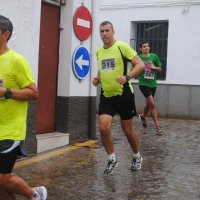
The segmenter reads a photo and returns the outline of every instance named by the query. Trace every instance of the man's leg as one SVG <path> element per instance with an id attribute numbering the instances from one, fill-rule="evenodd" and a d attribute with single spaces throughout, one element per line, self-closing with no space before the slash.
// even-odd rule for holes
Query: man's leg
<path id="1" fill-rule="evenodd" d="M 146 101 L 146 104 L 144 108 L 144 110 L 142 114 L 139 114 L 139 117 L 142 123 L 144 128 L 148 127 L 147 126 L 147 119 L 146 118 L 150 109 L 148 104 Z"/>
<path id="2" fill-rule="evenodd" d="M 36 198 L 39 196 L 43 197 L 40 199 L 46 199 L 47 193 L 46 188 L 42 187 L 32 188 L 21 178 L 17 176 L 11 174 L 13 167 L 15 163 L 16 159 L 20 152 L 20 148 L 18 145 L 16 148 L 11 151 L 7 153 L 0 153 L 0 195 L 2 191 L 2 197 L 1 195 L 2 200 L 11 200 L 15 199 L 14 195 L 17 194 L 24 196 L 30 199 L 34 196 Z M 5 144 L 5 141 L 1 141 L 1 145 Z M 8 198 L 3 198 L 6 197 Z"/>
<path id="3" fill-rule="evenodd" d="M 16 200 L 16 197 L 14 195 L 7 191 L 0 188 L 0 200 Z"/>
<path id="4" fill-rule="evenodd" d="M 142 114 L 139 114 L 139 117 L 143 125 L 143 127 L 145 127 L 146 129 L 147 125 L 147 121 L 146 116 L 147 118 L 150 109 L 149 105 L 147 101 L 147 97 L 151 95 L 152 95 L 152 91 L 151 88 L 144 86 L 140 86 L 140 88 L 139 86 L 140 90 L 144 96 L 146 100 L 146 105 L 145 103 L 144 109 Z"/>
<path id="5" fill-rule="evenodd" d="M 104 114 L 99 116 L 99 129 L 101 136 L 101 140 L 104 147 L 108 155 L 112 154 L 113 152 L 114 154 L 114 147 L 113 140 L 111 132 L 112 119 L 113 117 L 109 115 Z"/>
<path id="6" fill-rule="evenodd" d="M 149 112 L 150 108 L 146 100 L 146 106 L 145 104 L 143 115 L 146 120 L 146 118 Z"/>
<path id="7" fill-rule="evenodd" d="M 139 142 L 138 135 L 133 126 L 133 124 L 132 119 L 128 120 L 121 120 L 122 128 L 132 149 L 133 153 L 133 157 L 132 162 L 131 171 L 135 171 L 136 170 L 141 169 L 142 159 L 142 158 L 139 152 Z"/>
<path id="8" fill-rule="evenodd" d="M 149 106 L 150 110 L 151 116 L 154 122 L 156 127 L 159 127 L 160 126 L 157 118 L 157 112 L 154 99 L 152 95 L 151 95 L 146 98 L 148 106 Z"/>
<path id="9" fill-rule="evenodd" d="M 132 149 L 133 153 L 137 154 L 139 150 L 139 144 L 138 135 L 137 133 L 133 127 L 133 123 L 132 119 L 128 120 L 121 120 L 121 122 L 122 128 L 125 134 L 130 145 Z"/>
<path id="10" fill-rule="evenodd" d="M 30 187 L 27 184 L 23 179 L 17 176 L 12 175 L 11 173 L 13 168 L 16 161 L 17 156 L 20 155 L 20 147 L 18 146 L 15 148 L 7 153 L 1 153 L 0 156 L 0 189 L 5 191 L 4 194 L 5 195 L 10 195 L 10 198 L 15 195 L 13 194 L 18 194 L 28 197 L 26 198 L 30 198 L 33 196 L 34 190 Z M 1 141 L 1 146 L 5 145 L 6 141 Z"/>
<path id="11" fill-rule="evenodd" d="M 23 179 L 17 176 L 9 174 L 0 174 L 0 188 L 1 192 L 2 190 L 6 191 L 4 193 L 10 194 L 10 196 L 15 196 L 12 194 L 18 194 L 26 197 L 30 199 L 31 198 L 33 197 L 34 190 L 29 186 L 28 185 Z"/>
<path id="12" fill-rule="evenodd" d="M 104 171 L 104 174 L 112 174 L 115 167 L 118 165 L 114 150 L 113 137 L 112 139 L 111 128 L 112 120 L 113 116 L 104 114 L 99 116 L 99 128 L 101 135 L 101 140 L 104 147 L 108 155 L 108 161 L 106 167 Z"/>

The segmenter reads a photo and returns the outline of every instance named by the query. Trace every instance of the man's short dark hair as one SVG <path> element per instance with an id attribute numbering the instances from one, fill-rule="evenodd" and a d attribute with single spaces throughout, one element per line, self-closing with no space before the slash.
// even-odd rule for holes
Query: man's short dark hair
<path id="1" fill-rule="evenodd" d="M 146 43 L 150 44 L 149 43 L 148 41 L 141 41 L 140 44 L 140 48 L 142 48 L 143 44 L 148 44 Z"/>
<path id="2" fill-rule="evenodd" d="M 113 31 L 114 31 L 113 24 L 109 21 L 103 21 L 100 25 L 100 26 L 104 26 L 108 24 L 110 24 Z"/>
<path id="3" fill-rule="evenodd" d="M 7 39 L 9 40 L 12 34 L 13 30 L 13 26 L 10 20 L 7 18 L 1 15 L 0 16 L 0 29 L 3 34 L 4 32 L 9 31 L 10 33 L 10 37 Z"/>

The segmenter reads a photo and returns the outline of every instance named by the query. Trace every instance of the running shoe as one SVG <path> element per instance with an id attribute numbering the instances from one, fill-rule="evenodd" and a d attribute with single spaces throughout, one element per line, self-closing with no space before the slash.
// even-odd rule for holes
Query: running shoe
<path id="1" fill-rule="evenodd" d="M 144 128 L 148 127 L 147 126 L 147 121 L 143 115 L 144 114 L 139 114 L 139 117 L 142 123 Z"/>
<path id="2" fill-rule="evenodd" d="M 162 131 L 160 126 L 157 126 L 156 129 L 156 133 L 157 135 L 161 135 L 161 133 Z"/>
<path id="3" fill-rule="evenodd" d="M 143 159 L 141 156 L 136 157 L 138 158 L 133 158 L 132 162 L 131 171 L 135 171 L 141 169 L 141 167 Z"/>
<path id="4" fill-rule="evenodd" d="M 45 187 L 44 186 L 41 186 L 33 188 L 35 190 L 32 200 L 46 200 L 47 198 L 47 191 Z"/>
<path id="5" fill-rule="evenodd" d="M 104 174 L 112 174 L 114 169 L 114 168 L 118 166 L 118 163 L 116 159 L 116 161 L 112 160 L 108 160 L 108 162 L 105 171 L 104 169 Z"/>

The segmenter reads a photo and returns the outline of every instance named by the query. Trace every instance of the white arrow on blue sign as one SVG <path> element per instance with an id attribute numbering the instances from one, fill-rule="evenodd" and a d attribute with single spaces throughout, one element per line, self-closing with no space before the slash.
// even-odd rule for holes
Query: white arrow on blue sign
<path id="1" fill-rule="evenodd" d="M 90 56 L 88 51 L 85 47 L 81 46 L 80 46 L 76 48 L 73 54 L 73 60 L 72 62 L 75 75 L 80 79 L 84 79 L 87 75 L 90 69 Z"/>

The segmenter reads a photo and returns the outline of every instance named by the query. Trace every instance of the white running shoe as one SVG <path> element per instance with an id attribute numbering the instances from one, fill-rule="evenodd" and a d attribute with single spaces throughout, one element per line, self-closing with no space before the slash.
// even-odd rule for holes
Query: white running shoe
<path id="1" fill-rule="evenodd" d="M 41 186 L 33 188 L 35 190 L 32 200 L 46 200 L 47 198 L 47 190 L 44 186 Z"/>
<path id="2" fill-rule="evenodd" d="M 112 160 L 108 160 L 108 162 L 105 171 L 104 169 L 104 174 L 112 174 L 114 169 L 114 168 L 118 166 L 118 164 L 117 160 L 115 161 L 111 159 Z"/>
<path id="3" fill-rule="evenodd" d="M 141 156 L 136 157 L 138 158 L 133 158 L 132 162 L 131 171 L 135 171 L 141 169 L 141 167 L 143 159 Z"/>

